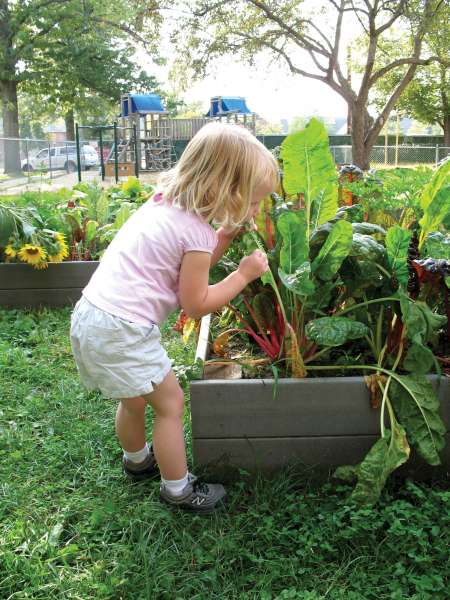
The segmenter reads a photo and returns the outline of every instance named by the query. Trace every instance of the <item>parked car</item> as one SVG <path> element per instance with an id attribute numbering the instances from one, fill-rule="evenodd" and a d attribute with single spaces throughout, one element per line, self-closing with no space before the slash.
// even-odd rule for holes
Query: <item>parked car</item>
<path id="1" fill-rule="evenodd" d="M 73 173 L 77 168 L 77 159 L 76 146 L 71 144 L 58 146 L 43 149 L 34 154 L 31 154 L 26 158 L 21 161 L 22 170 L 26 171 L 53 170 L 66 170 Z M 85 143 L 80 149 L 81 168 L 86 170 L 92 167 L 97 167 L 100 163 L 98 154 L 95 148 L 91 145 Z"/>

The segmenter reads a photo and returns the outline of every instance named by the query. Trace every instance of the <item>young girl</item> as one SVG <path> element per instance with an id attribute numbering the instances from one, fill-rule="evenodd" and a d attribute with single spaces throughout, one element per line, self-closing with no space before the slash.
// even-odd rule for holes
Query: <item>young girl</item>
<path id="1" fill-rule="evenodd" d="M 101 261 L 74 310 L 71 321 L 71 343 L 81 380 L 88 389 L 100 389 L 104 396 L 119 400 L 115 423 L 117 435 L 123 449 L 123 469 L 134 480 L 161 474 L 160 499 L 170 505 L 196 512 L 211 512 L 224 501 L 226 493 L 222 484 L 205 484 L 188 472 L 183 431 L 184 394 L 171 368 L 171 362 L 160 343 L 159 325 L 180 305 L 189 316 L 197 318 L 220 309 L 240 293 L 248 283 L 261 276 L 268 268 L 267 256 L 258 250 L 242 259 L 237 270 L 216 285 L 208 285 L 209 270 L 220 258 L 242 225 L 256 215 L 262 198 L 276 189 L 278 182 L 278 166 L 271 153 L 247 130 L 237 125 L 213 123 L 203 127 L 190 142 L 176 166 L 161 177 L 157 194 L 136 211 L 120 230 L 104 254 Z M 148 447 L 145 431 L 145 411 L 147 403 L 154 409 L 153 444 Z M 219 226 L 217 232 L 209 223 Z"/>

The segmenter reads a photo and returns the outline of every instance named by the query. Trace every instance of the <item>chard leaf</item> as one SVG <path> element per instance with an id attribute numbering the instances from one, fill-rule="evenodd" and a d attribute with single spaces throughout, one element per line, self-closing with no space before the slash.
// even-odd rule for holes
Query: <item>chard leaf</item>
<path id="1" fill-rule="evenodd" d="M 294 273 L 303 264 L 308 260 L 309 248 L 306 230 L 306 223 L 304 211 L 299 212 L 282 213 L 277 222 L 277 227 L 282 239 L 282 244 L 280 252 L 280 266 L 283 271 L 289 274 Z"/>
<path id="2" fill-rule="evenodd" d="M 303 297 L 311 295 L 315 290 L 315 284 L 310 280 L 311 270 L 310 262 L 306 261 L 298 267 L 294 273 L 286 273 L 280 267 L 278 271 L 279 276 L 284 286 L 295 294 Z"/>
<path id="3" fill-rule="evenodd" d="M 324 317 L 310 321 L 306 324 L 305 332 L 308 339 L 324 346 L 339 346 L 350 340 L 361 338 L 368 334 L 368 329 L 366 325 L 358 321 L 344 317 L 336 317 Z"/>
<path id="4" fill-rule="evenodd" d="M 305 307 L 315 313 L 320 313 L 321 310 L 329 306 L 331 301 L 334 289 L 339 284 L 335 281 L 321 283 L 319 288 L 316 287 L 315 291 L 307 297 L 304 301 Z"/>
<path id="5" fill-rule="evenodd" d="M 431 257 L 437 259 L 450 259 L 450 234 L 443 235 L 445 234 L 437 231 L 428 234 L 425 241 L 425 246 L 422 253 L 422 257 Z"/>
<path id="6" fill-rule="evenodd" d="M 379 271 L 372 260 L 359 260 L 350 256 L 344 260 L 339 272 L 345 286 L 349 295 L 356 297 L 361 297 L 366 289 L 372 286 L 377 287 L 383 285 L 383 279 Z"/>
<path id="7" fill-rule="evenodd" d="M 114 227 L 119 230 L 132 214 L 131 203 L 123 202 L 121 206 L 116 215 L 114 223 Z"/>
<path id="8" fill-rule="evenodd" d="M 419 240 L 419 249 L 421 249 L 425 240 L 429 233 L 438 229 L 444 219 L 450 213 L 450 182 L 439 189 L 425 209 L 422 217 L 419 222 L 421 229 Z M 447 162 L 450 166 L 450 161 Z"/>
<path id="9" fill-rule="evenodd" d="M 335 275 L 339 269 L 343 261 L 349 254 L 352 244 L 352 227 L 350 223 L 344 220 L 340 220 L 333 225 L 332 229 L 319 253 L 312 263 L 312 270 L 319 278 L 325 281 L 331 280 Z"/>
<path id="10" fill-rule="evenodd" d="M 7 245 L 9 239 L 12 235 L 15 229 L 15 225 L 16 221 L 12 213 L 0 206 L 0 247 L 3 247 Z"/>
<path id="11" fill-rule="evenodd" d="M 445 445 L 446 426 L 439 413 L 440 403 L 429 380 L 424 375 L 410 375 L 406 376 L 396 375 L 396 379 L 392 381 L 390 391 L 390 398 L 398 419 L 405 428 L 409 439 L 416 446 L 419 453 L 430 465 L 441 465 L 439 454 Z"/>
<path id="12" fill-rule="evenodd" d="M 432 351 L 426 346 L 414 341 L 408 349 L 406 356 L 403 362 L 403 367 L 406 371 L 421 374 L 425 374 L 429 372 L 434 365 L 436 360 Z"/>
<path id="13" fill-rule="evenodd" d="M 386 246 L 388 261 L 392 270 L 400 284 L 407 286 L 409 275 L 407 259 L 408 259 L 408 249 L 411 236 L 411 232 L 396 225 L 388 229 L 386 236 Z"/>
<path id="14" fill-rule="evenodd" d="M 444 326 L 447 321 L 447 317 L 433 312 L 426 303 L 421 301 L 411 302 L 409 298 L 404 294 L 400 294 L 400 305 L 402 313 L 402 317 L 407 329 L 406 331 L 408 339 L 419 344 L 426 344 L 431 338 L 435 331 Z"/>
<path id="15" fill-rule="evenodd" d="M 350 255 L 374 260 L 380 259 L 383 255 L 385 251 L 384 247 L 369 235 L 357 233 L 356 234 L 353 228 L 353 240 Z"/>
<path id="16" fill-rule="evenodd" d="M 420 200 L 421 207 L 425 212 L 433 201 L 435 197 L 442 187 L 450 184 L 450 161 L 446 161 L 436 170 L 428 183 L 423 187 Z"/>
<path id="17" fill-rule="evenodd" d="M 101 223 L 107 223 L 109 216 L 109 202 L 108 197 L 106 193 L 101 193 L 97 201 L 96 208 L 96 216 L 97 220 Z"/>
<path id="18" fill-rule="evenodd" d="M 377 224 L 365 222 L 358 222 L 356 223 L 352 223 L 353 233 L 363 234 L 370 235 L 375 233 L 379 233 L 386 234 L 386 230 L 384 228 Z"/>
<path id="19" fill-rule="evenodd" d="M 310 229 L 314 217 L 314 222 L 319 225 L 333 218 L 338 208 L 338 185 L 336 168 L 329 147 L 328 135 L 326 129 L 322 123 L 313 117 L 303 131 L 287 135 L 281 146 L 280 157 L 283 162 L 283 169 L 284 173 L 283 182 L 284 188 L 287 194 L 292 195 L 303 194 L 307 213 L 307 228 Z M 318 205 L 314 211 L 313 207 L 314 201 Z"/>
<path id="20" fill-rule="evenodd" d="M 96 234 L 96 232 L 98 228 L 98 224 L 97 222 L 93 220 L 89 220 L 86 224 L 85 229 L 85 242 L 88 244 L 93 240 Z"/>
<path id="21" fill-rule="evenodd" d="M 377 502 L 388 477 L 395 469 L 408 460 L 410 454 L 410 450 L 405 430 L 398 423 L 394 423 L 392 434 L 389 429 L 385 429 L 385 436 L 377 441 L 360 464 L 355 466 L 343 466 L 335 470 L 334 477 L 353 482 L 357 480 L 356 486 L 351 495 L 351 499 L 357 504 L 368 506 Z"/>

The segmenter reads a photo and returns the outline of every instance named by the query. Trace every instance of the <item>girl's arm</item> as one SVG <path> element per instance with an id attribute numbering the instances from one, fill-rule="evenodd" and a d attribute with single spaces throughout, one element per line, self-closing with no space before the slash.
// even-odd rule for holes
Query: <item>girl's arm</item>
<path id="1" fill-rule="evenodd" d="M 209 271 L 211 264 L 211 255 L 205 252 L 195 251 L 188 252 L 184 255 L 180 271 L 179 284 L 179 297 L 181 306 L 188 316 L 198 319 L 205 315 L 218 310 L 239 294 L 250 282 L 259 277 L 268 269 L 267 255 L 256 249 L 251 255 L 243 258 L 237 270 L 232 273 L 219 283 L 209 286 L 208 281 Z"/>

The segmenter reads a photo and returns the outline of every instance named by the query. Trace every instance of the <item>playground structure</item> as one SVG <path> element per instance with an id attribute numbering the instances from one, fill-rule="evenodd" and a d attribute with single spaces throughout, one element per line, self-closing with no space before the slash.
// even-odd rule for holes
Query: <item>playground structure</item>
<path id="1" fill-rule="evenodd" d="M 169 169 L 176 159 L 172 141 L 171 122 L 168 112 L 164 108 L 160 96 L 153 94 L 142 95 L 124 94 L 121 99 L 121 130 L 125 133 L 125 137 L 119 140 L 119 162 L 132 163 L 137 161 L 140 171 L 158 172 Z M 131 133 L 128 137 L 126 132 Z M 134 153 L 137 152 L 137 159 Z"/>
<path id="2" fill-rule="evenodd" d="M 210 108 L 206 116 L 209 120 L 216 120 L 228 122 L 234 122 L 242 125 L 250 130 L 255 136 L 256 132 L 256 114 L 251 112 L 248 108 L 244 97 L 231 97 L 217 96 L 210 99 Z"/>
<path id="3" fill-rule="evenodd" d="M 80 130 L 89 129 L 97 131 L 100 154 L 100 169 L 102 180 L 113 175 L 117 183 L 119 176 L 134 175 L 138 177 L 140 172 L 160 172 L 171 168 L 176 161 L 174 146 L 174 140 L 179 138 L 178 131 L 181 127 L 191 137 L 208 122 L 221 121 L 237 123 L 247 128 L 255 135 L 256 123 L 256 115 L 249 110 L 243 97 L 218 96 L 211 98 L 209 111 L 203 118 L 177 120 L 172 118 L 163 106 L 160 96 L 156 94 L 123 94 L 121 98 L 119 122 L 104 126 L 83 126 L 76 124 L 76 139 L 78 162 L 78 178 L 81 182 L 80 141 Z M 104 133 L 113 131 L 113 138 L 108 154 L 104 157 Z"/>

